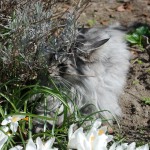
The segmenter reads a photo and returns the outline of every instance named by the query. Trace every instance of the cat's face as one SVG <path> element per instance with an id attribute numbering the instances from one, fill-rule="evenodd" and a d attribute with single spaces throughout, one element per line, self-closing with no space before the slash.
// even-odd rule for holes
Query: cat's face
<path id="1" fill-rule="evenodd" d="M 96 52 L 101 49 L 99 48 L 109 40 L 109 38 L 105 38 L 100 36 L 99 34 L 101 34 L 96 29 L 93 29 L 92 31 L 88 29 L 84 29 L 83 31 L 80 30 L 79 34 L 76 41 L 75 46 L 74 48 L 69 51 L 71 52 L 65 53 L 56 53 L 50 54 L 49 61 L 49 70 L 50 76 L 52 76 L 60 79 L 63 78 L 72 83 L 75 83 L 82 80 L 80 79 L 87 76 L 84 74 L 84 70 L 86 66 L 86 65 L 90 65 L 90 64 L 95 62 L 96 60 Z"/>
<path id="2" fill-rule="evenodd" d="M 82 75 L 83 75 L 82 68 L 85 65 L 83 61 L 78 57 L 71 53 L 69 54 L 62 55 L 58 54 L 52 54 L 50 60 L 49 70 L 50 76 L 54 77 L 60 80 L 63 78 L 72 83 L 77 82 Z"/>

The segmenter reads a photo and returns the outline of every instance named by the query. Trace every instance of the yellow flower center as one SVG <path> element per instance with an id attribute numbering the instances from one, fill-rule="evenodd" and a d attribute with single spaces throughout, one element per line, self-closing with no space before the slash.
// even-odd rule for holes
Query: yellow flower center
<path id="1" fill-rule="evenodd" d="M 98 132 L 98 135 L 100 135 L 104 134 L 104 131 L 100 129 Z"/>
<path id="2" fill-rule="evenodd" d="M 18 117 L 14 117 L 16 116 L 12 117 L 11 123 L 12 122 L 17 122 L 18 121 Z"/>

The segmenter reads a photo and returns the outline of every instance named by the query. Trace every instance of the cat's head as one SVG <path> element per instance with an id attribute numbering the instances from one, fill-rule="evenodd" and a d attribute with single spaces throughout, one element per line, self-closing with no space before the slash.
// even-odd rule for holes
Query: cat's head
<path id="1" fill-rule="evenodd" d="M 100 29 L 96 28 L 89 29 L 85 28 L 82 28 L 78 30 L 78 35 L 76 39 L 76 42 L 73 44 L 73 48 L 68 51 L 70 52 L 64 53 L 65 52 L 61 53 L 62 52 L 56 53 L 51 53 L 49 59 L 49 72 L 51 76 L 56 77 L 60 77 L 65 79 L 72 83 L 77 82 L 83 77 L 87 77 L 86 76 L 83 69 L 85 66 L 95 62 L 96 60 L 97 55 L 97 51 L 99 51 L 101 46 L 102 46 L 108 41 L 110 37 L 106 34 L 102 33 Z"/>

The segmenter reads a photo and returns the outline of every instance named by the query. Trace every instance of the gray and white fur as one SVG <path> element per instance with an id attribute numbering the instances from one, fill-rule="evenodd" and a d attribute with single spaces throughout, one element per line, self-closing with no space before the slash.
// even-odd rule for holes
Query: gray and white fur
<path id="1" fill-rule="evenodd" d="M 60 83 L 65 80 L 70 85 L 71 93 L 76 94 L 78 98 L 75 99 L 75 102 L 78 106 L 80 108 L 87 104 L 94 104 L 98 110 L 109 110 L 102 113 L 106 119 L 111 119 L 115 116 L 121 116 L 122 112 L 119 103 L 120 96 L 123 91 L 124 86 L 126 82 L 126 79 L 129 67 L 130 52 L 127 49 L 127 45 L 125 39 L 125 32 L 118 26 L 111 26 L 107 28 L 102 28 L 80 29 L 78 33 L 76 44 L 76 48 L 70 51 L 70 56 L 66 60 L 58 63 L 51 68 L 50 74 L 55 77 L 59 77 Z M 49 64 L 53 64 L 54 59 L 50 58 L 49 60 Z M 49 96 L 49 103 L 51 103 L 49 106 L 52 105 L 52 99 Z M 54 101 L 53 105 L 55 105 L 55 109 L 59 107 Z M 63 57 L 58 57 L 58 61 L 61 58 Z M 58 123 L 62 122 L 61 118 Z M 63 110 L 62 106 L 60 109 Z M 36 108 L 39 110 L 39 107 Z"/>

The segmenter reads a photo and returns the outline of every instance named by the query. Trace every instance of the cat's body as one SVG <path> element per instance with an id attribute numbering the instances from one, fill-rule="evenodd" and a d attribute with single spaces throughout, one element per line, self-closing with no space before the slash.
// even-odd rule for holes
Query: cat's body
<path id="1" fill-rule="evenodd" d="M 104 29 L 98 28 L 79 30 L 79 34 L 77 38 L 77 44 L 76 42 L 77 48 L 74 50 L 72 50 L 73 56 L 70 56 L 66 61 L 59 63 L 51 73 L 54 76 L 59 76 L 60 82 L 64 79 L 70 83 L 70 88 L 72 93 L 76 93 L 78 98 L 76 98 L 75 102 L 79 108 L 87 104 L 94 104 L 98 110 L 108 110 L 109 112 L 106 111 L 102 113 L 107 119 L 111 119 L 115 116 L 121 116 L 122 112 L 119 103 L 119 99 L 120 95 L 123 91 L 129 66 L 130 53 L 127 49 L 127 45 L 125 41 L 125 35 L 124 31 L 120 30 L 115 27 L 109 27 Z M 49 96 L 49 101 L 52 104 L 51 98 Z M 51 59 L 50 64 L 52 63 Z"/>

